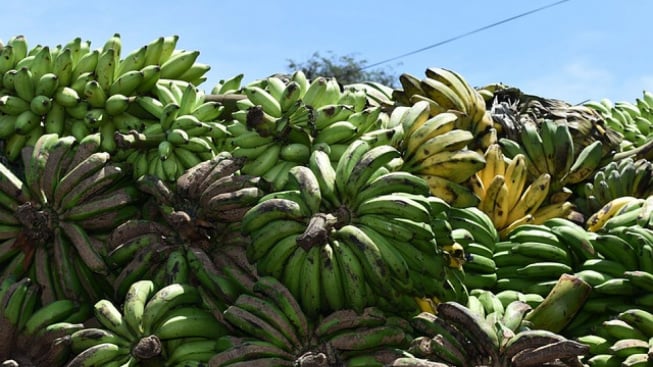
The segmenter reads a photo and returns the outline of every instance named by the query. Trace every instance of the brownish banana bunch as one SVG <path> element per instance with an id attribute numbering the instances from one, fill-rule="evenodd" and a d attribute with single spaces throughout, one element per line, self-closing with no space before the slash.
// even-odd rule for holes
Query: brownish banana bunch
<path id="1" fill-rule="evenodd" d="M 63 366 L 69 359 L 71 342 L 70 334 L 84 327 L 82 323 L 90 316 L 90 308 L 67 299 L 54 301 L 48 304 L 43 304 L 40 300 L 40 287 L 29 278 L 17 278 L 10 276 L 0 279 L 0 360 L 3 366 Z"/>
<path id="2" fill-rule="evenodd" d="M 622 136 L 617 132 L 609 127 L 598 112 L 584 105 L 572 105 L 561 100 L 544 98 L 526 94 L 516 88 L 503 85 L 498 85 L 494 87 L 493 96 L 492 116 L 497 133 L 498 138 L 506 138 L 519 141 L 521 130 L 526 123 L 532 123 L 538 126 L 545 120 L 550 120 L 558 124 L 563 124 L 568 126 L 575 147 L 574 159 L 585 148 L 596 141 L 600 141 L 602 145 L 601 158 L 607 159 L 616 152 L 620 151 Z"/>
<path id="3" fill-rule="evenodd" d="M 407 320 L 387 315 L 376 307 L 367 307 L 359 312 L 349 309 L 337 310 L 315 320 L 308 319 L 296 299 L 285 286 L 274 277 L 263 276 L 254 284 L 253 291 L 242 295 L 223 312 L 224 319 L 234 330 L 233 334 L 219 338 L 218 343 L 227 347 L 208 361 L 211 367 L 228 366 L 241 361 L 278 366 L 356 366 L 363 362 L 390 363 L 397 358 L 410 355 L 400 350 L 407 347 L 411 337 L 412 329 Z"/>
<path id="4" fill-rule="evenodd" d="M 73 136 L 61 137 L 55 134 L 44 134 L 36 143 L 33 149 L 27 148 L 23 154 L 25 161 L 25 178 L 21 179 L 3 165 L 0 165 L 1 228 L 3 241 L 0 245 L 1 261 L 4 275 L 11 274 L 18 276 L 33 274 L 34 281 L 42 287 L 42 302 L 47 303 L 64 298 L 75 300 L 94 299 L 110 292 L 113 275 L 106 260 L 107 250 L 103 239 L 113 228 L 138 214 L 143 194 L 125 178 L 129 177 L 122 165 L 111 162 L 109 153 L 100 151 L 100 134 L 89 135 L 79 142 Z"/>
<path id="5" fill-rule="evenodd" d="M 486 366 L 501 367 L 524 366 L 580 366 L 579 358 L 588 352 L 587 346 L 550 331 L 525 327 L 525 319 L 531 310 L 531 306 L 521 301 L 513 301 L 504 307 L 497 299 L 497 307 L 487 314 L 454 302 L 441 303 L 437 305 L 437 315 L 423 311 L 410 320 L 416 332 L 408 351 L 418 357 L 447 365 L 464 366 Z M 479 300 L 478 305 L 483 309 Z"/>
<path id="6" fill-rule="evenodd" d="M 469 131 L 474 136 L 469 149 L 483 151 L 491 144 L 496 142 L 497 136 L 493 124 L 492 117 L 486 109 L 486 104 L 483 96 L 467 83 L 461 75 L 450 69 L 432 67 L 425 70 L 425 78 L 421 79 L 406 73 L 400 75 L 399 79 L 403 89 L 398 89 L 393 92 L 393 96 L 398 103 L 405 106 L 410 106 L 419 101 L 426 101 L 430 106 L 430 117 L 452 110 L 461 113 L 460 118 L 456 120 L 455 128 Z"/>
<path id="7" fill-rule="evenodd" d="M 551 175 L 547 173 L 539 174 L 532 182 L 528 178 L 528 166 L 524 154 L 517 154 L 512 159 L 505 157 L 499 144 L 492 144 L 485 152 L 486 166 L 477 172 L 470 181 L 475 194 L 480 198 L 479 209 L 489 216 L 502 239 L 515 228 L 525 223 L 542 223 L 551 218 L 571 216 L 573 211 L 573 204 L 567 201 L 547 202 L 551 184 Z"/>
<path id="8" fill-rule="evenodd" d="M 212 248 L 211 241 L 226 239 L 230 233 L 235 233 L 235 229 L 245 213 L 264 195 L 267 189 L 259 177 L 241 173 L 245 159 L 233 157 L 229 151 L 218 153 L 214 158 L 196 164 L 177 179 L 176 185 L 167 184 L 156 176 L 146 175 L 136 180 L 137 188 L 151 195 L 161 217 L 184 241 L 197 243 L 204 248 Z"/>
<path id="9" fill-rule="evenodd" d="M 163 279 L 156 285 L 165 285 L 173 278 L 178 281 L 185 281 L 187 277 L 179 274 L 179 269 L 185 269 L 186 274 L 193 274 L 203 286 L 221 302 L 226 303 L 234 300 L 241 290 L 249 289 L 255 274 L 253 267 L 246 261 L 244 250 L 245 240 L 237 229 L 243 214 L 253 206 L 264 193 L 257 177 L 239 174 L 243 160 L 234 158 L 227 152 L 222 152 L 212 159 L 199 163 L 179 177 L 175 186 L 171 187 L 156 176 L 142 176 L 136 182 L 138 188 L 149 194 L 154 211 L 152 218 L 157 220 L 133 220 L 122 224 L 114 230 L 108 240 L 109 256 L 113 264 L 121 270 L 115 282 L 116 297 L 122 297 L 132 282 L 139 279 Z M 159 268 L 165 264 L 168 269 L 177 269 L 176 274 L 161 275 Z"/>
<path id="10" fill-rule="evenodd" d="M 410 107 L 406 109 L 400 117 L 395 117 L 403 130 L 403 134 L 399 149 L 401 151 L 403 160 L 402 170 L 408 171 L 421 177 L 428 182 L 431 194 L 442 199 L 449 204 L 455 207 L 477 206 L 479 198 L 465 184 L 478 170 L 484 167 L 486 163 L 482 154 L 469 148 L 473 144 L 474 136 L 471 132 L 458 126 L 460 120 L 464 118 L 461 113 L 454 111 L 449 111 L 433 114 L 432 105 L 425 101 L 417 101 Z"/>

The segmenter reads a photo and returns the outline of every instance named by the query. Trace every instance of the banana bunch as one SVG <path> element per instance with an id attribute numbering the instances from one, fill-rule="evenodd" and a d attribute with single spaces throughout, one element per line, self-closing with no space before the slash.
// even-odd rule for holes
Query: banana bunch
<path id="1" fill-rule="evenodd" d="M 190 240 L 182 240 L 173 229 L 158 222 L 143 219 L 129 220 L 117 227 L 107 238 L 108 257 L 111 264 L 116 270 L 116 278 L 113 282 L 113 299 L 119 300 L 123 298 L 133 283 L 141 279 L 151 279 L 157 287 L 163 287 L 169 284 L 193 282 L 202 291 L 207 293 L 218 308 L 222 309 L 244 291 L 251 289 L 256 276 L 255 268 L 246 261 L 243 244 L 211 244 L 206 239 Z"/>
<path id="2" fill-rule="evenodd" d="M 640 296 L 644 296 L 648 292 L 647 289 L 651 288 L 648 280 L 653 270 L 652 262 L 650 256 L 653 243 L 653 230 L 634 225 L 618 227 L 596 234 L 590 242 L 597 253 L 596 259 L 588 259 L 581 265 L 580 270 L 593 270 L 585 272 L 589 283 L 591 283 L 597 296 L 609 297 L 614 296 L 622 297 L 627 296 L 633 297 L 635 301 L 644 304 L 648 302 L 646 297 L 638 300 Z M 618 308 L 618 303 L 613 305 Z"/>
<path id="3" fill-rule="evenodd" d="M 622 150 L 628 150 L 645 144 L 650 141 L 652 136 L 653 112 L 653 95 L 650 91 L 644 90 L 641 98 L 637 98 L 635 103 L 624 101 L 618 101 L 614 102 L 606 98 L 599 100 L 586 101 L 583 105 L 596 110 L 605 120 L 607 126 L 621 134 L 623 138 L 620 146 Z"/>
<path id="4" fill-rule="evenodd" d="M 650 351 L 652 347 L 651 341 L 653 336 L 653 315 L 647 310 L 635 307 L 620 312 L 613 318 L 603 321 L 598 328 L 589 334 L 581 335 L 575 338 L 579 342 L 589 346 L 589 352 L 583 360 L 584 364 L 592 367 L 615 366 L 645 366 L 650 365 Z"/>
<path id="5" fill-rule="evenodd" d="M 164 81 L 159 79 L 154 88 L 156 97 L 147 95 L 137 96 L 135 102 L 143 111 L 139 116 L 142 121 L 148 121 L 143 128 L 129 127 L 116 130 L 110 138 L 114 140 L 117 148 L 121 149 L 121 156 L 117 159 L 124 159 L 132 165 L 134 178 L 138 178 L 146 174 L 154 175 L 167 182 L 173 182 L 188 169 L 204 160 L 208 160 L 221 151 L 228 133 L 226 127 L 219 118 L 224 108 L 218 101 L 206 100 L 204 93 L 191 83 L 176 80 Z"/>
<path id="6" fill-rule="evenodd" d="M 585 224 L 588 231 L 597 232 L 623 226 L 639 226 L 651 228 L 651 213 L 653 210 L 653 197 L 641 198 L 627 195 L 616 197 L 610 200 L 599 209 L 590 215 Z"/>
<path id="7" fill-rule="evenodd" d="M 395 101 L 393 94 L 395 90 L 391 87 L 375 81 L 362 81 L 362 82 L 346 84 L 342 88 L 345 93 L 353 92 L 354 93 L 362 93 L 366 95 L 366 101 L 368 106 L 379 107 L 386 109 L 397 107 Z"/>
<path id="8" fill-rule="evenodd" d="M 138 96 L 151 94 L 160 80 L 197 85 L 207 78 L 203 75 L 211 68 L 207 65 L 196 62 L 199 51 L 176 50 L 178 36 L 160 37 L 121 58 L 122 42 L 120 35 L 116 33 L 107 40 L 102 47 L 93 49 L 89 41 L 84 41 L 78 37 L 62 46 L 53 47 L 37 45 L 29 50 L 25 38 L 21 36 L 12 37 L 8 43 L 1 51 L 3 55 L 0 67 L 3 93 L 0 111 L 8 116 L 0 131 L 0 136 L 7 140 L 6 155 L 12 160 L 17 158 L 22 146 L 32 146 L 42 133 L 55 133 L 61 135 L 72 135 L 79 140 L 90 133 L 102 132 L 102 150 L 112 153 L 118 150 L 113 135 L 117 130 L 142 129 L 143 125 L 151 121 L 151 115 L 133 101 Z M 207 113 L 214 115 L 214 106 L 205 106 Z"/>
<path id="9" fill-rule="evenodd" d="M 1 246 L 3 274 L 33 274 L 32 279 L 42 287 L 42 301 L 47 304 L 57 299 L 67 298 L 73 300 L 92 299 L 108 295 L 114 275 L 107 261 L 107 250 L 103 239 L 113 228 L 140 213 L 138 207 L 143 195 L 129 182 L 123 165 L 111 162 L 109 153 L 100 151 L 100 134 L 91 134 L 79 142 L 73 136 L 60 137 L 56 134 L 43 134 L 33 147 L 24 150 L 25 178 L 21 179 L 4 165 L 0 165 L 0 188 L 2 200 L 2 230 L 4 239 Z"/>
<path id="10" fill-rule="evenodd" d="M 454 249 L 456 243 L 462 246 L 463 258 L 459 261 L 464 270 L 464 283 L 468 289 L 495 289 L 497 279 L 496 266 L 493 259 L 495 249 L 495 245 L 499 240 L 499 235 L 489 216 L 476 207 L 458 208 L 450 207 L 447 212 L 447 219 L 451 226 L 450 232 L 454 240 L 452 245 Z M 445 247 L 444 251 L 451 252 L 451 249 Z M 438 240 L 438 245 L 442 244 L 443 240 Z"/>
<path id="11" fill-rule="evenodd" d="M 364 365 L 363 360 L 375 366 L 388 364 L 397 358 L 406 357 L 405 353 L 398 351 L 405 351 L 411 343 L 414 330 L 408 319 L 387 314 L 375 307 L 367 307 L 361 312 L 348 309 L 337 310 L 324 316 L 316 323 L 314 332 L 317 342 L 307 354 L 315 356 L 323 353 L 330 365 L 342 365 L 347 366 Z M 306 354 L 299 358 L 305 358 Z"/>
<path id="12" fill-rule="evenodd" d="M 102 299 L 93 304 L 95 319 L 98 323 L 98 327 L 88 326 L 74 332 L 70 335 L 71 346 L 74 356 L 67 366 L 131 365 L 136 366 L 149 365 L 182 366 L 186 363 L 207 362 L 220 348 L 216 340 L 228 332 L 227 326 L 210 312 L 202 307 L 202 301 L 199 291 L 190 285 L 174 283 L 157 290 L 151 280 L 140 280 L 133 283 L 125 297 L 121 312 L 110 300 Z"/>
<path id="13" fill-rule="evenodd" d="M 352 140 L 363 137 L 375 145 L 387 144 L 395 133 L 396 129 L 378 129 L 381 123 L 381 107 L 367 106 L 365 91 L 351 87 L 342 90 L 335 78 L 318 77 L 309 82 L 301 71 L 296 71 L 287 80 L 277 75 L 253 82 L 241 88 L 247 99 L 238 100 L 236 104 L 239 110 L 231 113 L 235 120 L 226 126 L 231 136 L 226 140 L 227 148 L 237 157 L 244 157 L 248 160 L 243 169 L 243 173 L 262 177 L 277 189 L 281 189 L 284 185 L 290 168 L 296 165 L 306 165 L 311 151 L 318 145 L 328 152 L 332 161 L 336 162 Z"/>
<path id="14" fill-rule="evenodd" d="M 610 201 L 619 197 L 626 196 L 632 196 L 640 198 L 645 198 L 653 194 L 653 192 L 650 188 L 653 183 L 653 166 L 649 160 L 645 159 L 639 159 L 635 160 L 631 156 L 617 161 L 613 161 L 607 164 L 596 171 L 588 181 L 575 188 L 576 196 L 574 202 L 578 208 L 578 210 L 588 217 Z"/>
<path id="15" fill-rule="evenodd" d="M 389 145 L 372 146 L 364 140 L 356 140 L 346 150 L 337 165 L 333 166 L 326 152 L 315 149 L 310 156 L 308 166 L 296 166 L 290 169 L 286 189 L 269 193 L 245 214 L 241 223 L 243 233 L 250 236 L 251 242 L 247 247 L 248 260 L 256 264 L 259 275 L 271 275 L 281 280 L 302 305 L 305 313 L 312 317 L 323 311 L 351 308 L 357 310 L 374 304 L 375 295 L 380 295 L 390 301 L 400 299 L 399 295 L 441 295 L 444 276 L 444 258 L 437 248 L 430 223 L 434 198 L 428 196 L 428 185 L 419 177 L 404 171 L 397 171 L 393 168 L 400 164 L 400 153 Z"/>
<path id="16" fill-rule="evenodd" d="M 466 81 L 461 75 L 454 71 L 446 68 L 430 67 L 425 70 L 425 78 L 421 79 L 406 73 L 400 75 L 399 80 L 403 89 L 398 89 L 393 92 L 393 97 L 400 105 L 411 106 L 420 101 L 426 102 L 430 105 L 429 113 L 430 117 L 449 111 L 459 111 L 458 118 L 454 124 L 456 129 L 466 130 L 471 133 L 473 138 L 469 145 L 470 149 L 482 152 L 491 144 L 496 143 L 497 136 L 493 124 L 492 117 L 486 109 L 486 103 L 482 96 L 472 87 Z"/>
<path id="17" fill-rule="evenodd" d="M 422 176 L 429 184 L 431 194 L 444 200 L 451 205 L 458 207 L 476 206 L 478 199 L 471 190 L 463 184 L 480 169 L 485 166 L 485 160 L 482 154 L 468 148 L 469 144 L 474 141 L 474 136 L 470 131 L 457 127 L 455 122 L 462 118 L 460 113 L 453 111 L 447 111 L 434 114 L 428 102 L 424 101 L 418 101 L 409 108 L 404 108 L 403 114 L 397 114 L 399 121 L 397 125 L 401 127 L 403 133 L 399 148 L 405 161 L 401 169 Z"/>
<path id="18" fill-rule="evenodd" d="M 550 227 L 544 224 L 523 224 L 517 227 L 507 235 L 506 239 L 497 243 L 492 259 L 497 269 L 496 289 L 501 291 L 510 289 L 545 295 L 553 289 L 561 275 L 572 272 L 577 268 L 578 257 L 577 253 L 587 249 L 581 247 L 589 242 L 586 238 L 585 243 L 578 240 L 581 236 L 573 231 L 572 222 L 570 222 L 569 229 L 563 234 L 571 239 L 560 236 Z M 581 233 L 585 233 L 581 227 L 579 227 Z M 562 223 L 559 227 L 563 227 Z"/>
<path id="19" fill-rule="evenodd" d="M 557 202 L 565 200 L 571 193 L 566 187 L 584 182 L 602 165 L 603 156 L 603 143 L 598 139 L 581 149 L 575 144 L 569 128 L 566 124 L 556 122 L 547 119 L 538 124 L 527 122 L 522 125 L 518 140 L 503 138 L 498 139 L 502 150 L 508 158 L 513 159 L 519 154 L 523 155 L 529 179 L 534 180 L 546 173 L 550 176 L 550 190 L 552 195 L 560 192 L 559 197 L 551 200 Z"/>
<path id="20" fill-rule="evenodd" d="M 575 158 L 578 154 L 596 141 L 601 141 L 602 161 L 609 161 L 614 153 L 620 151 L 623 138 L 621 134 L 608 126 L 600 113 L 587 106 L 581 105 L 573 105 L 557 99 L 545 98 L 526 94 L 517 88 L 496 84 L 489 87 L 493 90 L 493 100 L 490 109 L 499 140 L 506 139 L 520 142 L 524 125 L 533 124 L 540 132 L 545 121 L 552 121 L 556 125 L 563 125 L 567 126 L 573 142 Z"/>
<path id="21" fill-rule="evenodd" d="M 407 321 L 395 316 L 388 316 L 377 307 L 367 307 L 359 312 L 349 309 L 343 309 L 326 314 L 320 318 L 308 319 L 298 301 L 278 279 L 270 276 L 262 276 L 254 285 L 252 291 L 241 295 L 223 313 L 224 320 L 232 327 L 235 333 L 219 338 L 217 343 L 226 347 L 209 360 L 209 366 L 228 366 L 244 361 L 251 363 L 270 364 L 283 366 L 306 365 L 320 361 L 325 365 L 356 365 L 366 360 L 382 360 L 388 362 L 406 354 L 399 351 L 408 346 L 410 326 Z"/>
<path id="22" fill-rule="evenodd" d="M 492 144 L 485 152 L 486 165 L 471 177 L 470 184 L 474 192 L 480 199 L 477 207 L 491 218 L 493 226 L 498 230 L 501 238 L 505 238 L 509 232 L 524 224 L 540 224 L 551 218 L 565 218 L 573 215 L 573 203 L 565 201 L 565 195 L 557 200 L 547 200 L 550 196 L 552 180 L 550 173 L 541 173 L 531 182 L 528 177 L 528 166 L 525 154 L 518 153 L 510 159 L 504 155 L 502 147 L 498 144 Z"/>
<path id="23" fill-rule="evenodd" d="M 185 259 L 187 263 L 191 279 L 201 292 L 205 293 L 205 299 L 214 308 L 221 312 L 234 303 L 241 294 L 251 293 L 259 277 L 254 266 L 247 260 L 244 244 L 222 244 L 211 253 L 195 246 L 188 246 L 185 250 Z"/>
<path id="24" fill-rule="evenodd" d="M 411 319 L 411 324 L 417 333 L 408 351 L 418 357 L 449 365 L 462 366 L 490 365 L 495 366 L 541 366 L 552 365 L 577 366 L 579 358 L 588 352 L 587 346 L 550 331 L 542 329 L 530 329 L 524 326 L 525 317 L 531 310 L 531 306 L 521 301 L 514 301 L 504 307 L 496 296 L 483 292 L 470 298 L 474 304 L 473 308 L 453 302 L 440 303 L 437 307 L 437 315 L 426 312 L 422 312 Z M 485 303 L 490 312 L 486 314 Z"/>
<path id="25" fill-rule="evenodd" d="M 290 292 L 278 279 L 268 276 L 262 276 L 256 280 L 249 292 L 242 294 L 223 311 L 222 317 L 234 332 L 218 339 L 217 344 L 225 346 L 210 359 L 208 366 L 227 366 L 240 361 L 263 362 L 292 366 L 294 361 L 311 345 L 313 328 L 296 299 Z"/>
<path id="26" fill-rule="evenodd" d="M 172 184 L 167 183 L 153 175 L 144 175 L 136 180 L 137 187 L 144 192 L 149 194 L 157 213 L 153 214 L 156 218 L 160 218 L 172 228 L 184 242 L 197 242 L 202 247 L 208 248 L 213 246 L 210 242 L 220 241 L 238 232 L 232 229 L 238 225 L 244 214 L 248 210 L 267 192 L 267 185 L 257 176 L 241 174 L 241 169 L 245 163 L 244 159 L 236 157 L 224 150 L 208 160 L 199 163 L 187 170 Z"/>
<path id="27" fill-rule="evenodd" d="M 39 286 L 29 278 L 18 278 L 9 276 L 0 279 L 0 361 L 14 360 L 22 365 L 63 366 L 68 359 L 70 351 L 70 334 L 84 327 L 81 323 L 90 315 L 89 308 L 81 306 L 70 300 L 58 300 L 48 304 L 41 304 Z"/>

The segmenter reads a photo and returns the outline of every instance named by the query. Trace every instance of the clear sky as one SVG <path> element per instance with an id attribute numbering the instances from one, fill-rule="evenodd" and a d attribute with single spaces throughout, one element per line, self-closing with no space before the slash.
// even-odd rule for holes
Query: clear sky
<path id="1" fill-rule="evenodd" d="M 115 32 L 120 33 L 123 43 L 123 55 L 161 36 L 176 34 L 180 36 L 178 48 L 200 50 L 199 61 L 212 66 L 207 82 L 199 87 L 208 91 L 220 79 L 243 73 L 246 82 L 287 70 L 288 59 L 305 62 L 314 53 L 354 56 L 371 64 L 428 46 L 504 19 L 555 2 L 551 0 L 444 1 L 428 0 L 385 1 L 357 0 L 303 1 L 296 0 L 236 1 L 166 1 L 114 0 L 110 1 L 52 0 L 3 1 L 0 39 L 5 40 L 17 34 L 25 35 L 30 45 L 40 44 L 52 46 L 65 43 L 77 36 L 92 42 L 92 47 L 99 47 Z M 499 82 L 520 88 L 526 93 L 578 103 L 584 100 L 606 98 L 633 102 L 645 90 L 653 90 L 653 37 L 649 20 L 653 14 L 653 0 L 571 0 L 559 5 L 378 67 L 398 75 L 405 72 L 422 77 L 426 68 L 433 66 L 450 68 L 462 74 L 469 83 L 475 86 Z"/>

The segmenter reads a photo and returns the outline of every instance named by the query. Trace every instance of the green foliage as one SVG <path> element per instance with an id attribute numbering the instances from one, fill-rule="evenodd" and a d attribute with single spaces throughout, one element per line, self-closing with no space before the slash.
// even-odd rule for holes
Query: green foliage
<path id="1" fill-rule="evenodd" d="M 383 69 L 366 70 L 367 60 L 362 59 L 358 59 L 353 55 L 336 56 L 332 51 L 328 51 L 328 56 L 323 56 L 318 52 L 313 53 L 310 59 L 300 62 L 290 59 L 289 58 L 287 68 L 291 71 L 302 70 L 310 80 L 318 76 L 335 77 L 340 83 L 345 84 L 356 83 L 366 81 L 374 81 L 392 87 L 396 87 L 398 78 L 390 67 L 387 71 Z"/>

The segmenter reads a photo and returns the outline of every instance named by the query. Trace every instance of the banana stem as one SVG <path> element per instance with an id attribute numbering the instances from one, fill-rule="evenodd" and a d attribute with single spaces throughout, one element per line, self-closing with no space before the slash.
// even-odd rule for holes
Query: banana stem
<path id="1" fill-rule="evenodd" d="M 297 237 L 297 244 L 307 251 L 313 246 L 323 244 L 327 242 L 329 233 L 334 226 L 338 221 L 336 217 L 330 214 L 321 213 L 317 213 L 312 216 L 306 229 L 302 234 Z"/>
<path id="2" fill-rule="evenodd" d="M 141 361 L 144 366 L 159 365 L 155 363 L 161 362 L 157 360 L 162 351 L 162 347 L 160 339 L 155 335 L 151 335 L 146 337 L 141 338 L 131 351 L 132 355 Z"/>
<path id="3" fill-rule="evenodd" d="M 210 101 L 217 102 L 221 103 L 224 107 L 221 117 L 227 120 L 231 120 L 231 113 L 238 110 L 236 103 L 239 99 L 240 100 L 247 98 L 245 94 L 208 94 L 204 96 L 205 101 Z"/>
<path id="4" fill-rule="evenodd" d="M 650 141 L 636 148 L 614 154 L 611 161 L 617 162 L 625 158 L 631 157 L 636 160 L 643 158 L 649 160 L 653 160 L 653 140 Z"/>

